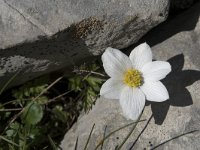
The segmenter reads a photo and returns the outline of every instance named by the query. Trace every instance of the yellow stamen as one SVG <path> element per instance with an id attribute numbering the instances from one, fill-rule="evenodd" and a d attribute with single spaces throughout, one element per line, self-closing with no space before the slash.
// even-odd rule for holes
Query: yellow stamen
<path id="1" fill-rule="evenodd" d="M 123 78 L 124 83 L 131 87 L 137 87 L 141 86 L 143 79 L 141 74 L 138 70 L 134 69 L 128 69 L 126 73 L 124 75 L 124 80 Z"/>

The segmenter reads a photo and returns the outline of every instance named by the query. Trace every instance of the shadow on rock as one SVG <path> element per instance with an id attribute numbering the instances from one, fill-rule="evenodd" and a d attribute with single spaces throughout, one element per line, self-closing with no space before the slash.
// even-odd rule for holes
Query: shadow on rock
<path id="1" fill-rule="evenodd" d="M 155 45 L 162 42 L 176 34 L 185 31 L 189 31 L 194 30 L 198 21 L 200 13 L 200 2 L 196 4 L 188 10 L 184 12 L 176 17 L 170 20 L 170 19 L 162 23 L 158 26 L 150 31 L 149 34 L 148 34 L 141 39 L 140 42 L 141 43 L 145 42 L 148 38 L 148 44 L 151 46 Z M 156 35 L 157 36 L 152 36 L 152 35 Z"/>
<path id="2" fill-rule="evenodd" d="M 194 30 L 198 21 L 200 13 L 200 2 L 199 2 L 194 5 L 194 6 L 180 14 L 174 18 L 171 18 L 167 19 L 167 20 L 151 30 L 136 43 L 127 48 L 126 50 L 130 51 L 135 48 L 135 46 L 139 45 L 140 43 L 147 42 L 151 47 L 160 43 L 181 32 L 185 31 L 189 31 Z"/>
<path id="3" fill-rule="evenodd" d="M 168 60 L 172 67 L 172 72 L 163 80 L 162 81 L 168 90 L 170 98 L 170 99 L 164 102 L 159 103 L 157 102 L 147 102 L 151 104 L 151 107 L 155 123 L 161 125 L 164 121 L 168 112 L 170 105 L 172 106 L 183 107 L 188 106 L 193 104 L 192 98 L 190 92 L 185 88 L 188 86 L 194 83 L 195 81 L 200 80 L 200 71 L 192 70 L 182 70 L 184 63 L 184 55 L 182 54 L 178 55 L 177 55 Z"/>
<path id="4" fill-rule="evenodd" d="M 21 70 L 20 75 L 18 75 L 12 83 L 12 86 L 18 85 L 44 74 L 46 74 L 53 71 L 57 71 L 62 72 L 67 71 L 70 73 L 72 66 L 80 65 L 80 64 L 89 60 L 92 55 L 81 36 L 82 36 L 78 31 L 77 27 L 74 25 L 50 37 L 44 37 L 42 36 L 37 40 L 33 42 L 27 42 L 8 48 L 4 49 L 0 49 L 0 57 L 1 55 L 0 64 L 0 68 L 6 69 L 6 75 L 1 77 L 0 81 L 3 85 L 19 70 Z"/>

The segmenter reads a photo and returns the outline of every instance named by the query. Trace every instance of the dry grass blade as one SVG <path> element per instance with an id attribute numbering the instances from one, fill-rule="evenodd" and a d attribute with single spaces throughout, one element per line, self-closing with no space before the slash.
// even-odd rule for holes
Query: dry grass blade
<path id="1" fill-rule="evenodd" d="M 141 122 L 146 121 L 146 119 L 142 120 L 140 120 L 136 122 L 133 122 L 124 126 L 117 129 L 113 131 L 106 136 L 105 137 L 105 138 L 100 141 L 96 147 L 95 150 L 97 150 L 100 145 L 102 145 L 103 142 L 113 134 L 118 131 L 120 131 L 120 130 L 125 128 L 131 125 Z"/>
<path id="2" fill-rule="evenodd" d="M 46 88 L 36 97 L 31 101 L 34 101 L 36 100 L 41 96 L 53 86 L 63 78 L 62 76 L 57 79 L 51 84 Z M 12 123 L 22 114 L 25 109 L 23 108 L 20 112 L 13 117 L 8 124 L 4 129 L 2 133 L 4 133 L 6 130 L 10 125 Z"/>
<path id="3" fill-rule="evenodd" d="M 68 94 L 74 90 L 71 90 L 66 92 L 62 94 L 61 94 L 54 98 L 50 99 L 47 103 L 47 104 L 51 103 L 64 96 Z"/>
<path id="4" fill-rule="evenodd" d="M 10 140 L 9 140 L 4 137 L 0 135 L 0 139 L 1 139 L 9 143 L 18 147 L 19 147 L 19 145 Z"/>
<path id="5" fill-rule="evenodd" d="M 50 143 L 53 150 L 57 150 L 57 147 L 51 137 L 48 135 L 48 139 Z"/>
<path id="6" fill-rule="evenodd" d="M 103 139 L 105 138 L 106 134 L 107 125 L 106 125 L 104 130 Z M 102 142 L 101 147 L 100 149 L 103 150 L 103 146 L 104 142 Z"/>
<path id="7" fill-rule="evenodd" d="M 165 142 L 162 143 L 152 148 L 151 150 L 154 150 L 163 145 L 173 140 L 183 136 L 189 134 L 199 131 L 200 130 L 192 130 L 194 131 L 187 132 L 177 136 L 165 141 Z"/>
<path id="8" fill-rule="evenodd" d="M 2 134 L 7 130 L 10 125 L 11 124 L 22 114 L 24 109 L 23 109 L 12 118 L 4 129 L 2 133 Z"/>
<path id="9" fill-rule="evenodd" d="M 77 137 L 75 145 L 75 150 L 79 150 L 77 149 L 78 147 L 78 137 Z"/>
<path id="10" fill-rule="evenodd" d="M 0 96 L 6 88 L 15 78 L 21 71 L 20 69 L 18 72 L 11 77 L 1 89 L 0 92 Z"/>
<path id="11" fill-rule="evenodd" d="M 23 109 L 21 108 L 15 108 L 11 109 L 0 109 L 0 112 L 6 112 L 11 111 L 9 112 L 14 111 L 19 111 Z"/>
<path id="12" fill-rule="evenodd" d="M 136 139 L 133 143 L 129 150 L 132 150 L 134 146 L 137 142 L 140 137 L 147 127 L 153 117 L 153 116 L 152 114 L 144 127 Z"/>
<path id="13" fill-rule="evenodd" d="M 40 97 L 41 96 L 53 86 L 63 78 L 62 76 L 57 79 L 46 88 L 37 96 L 32 100 L 34 101 Z"/>
<path id="14" fill-rule="evenodd" d="M 93 124 L 92 128 L 88 137 L 87 141 L 85 145 L 84 150 L 86 150 L 90 139 L 95 126 L 95 124 Z"/>
<path id="15" fill-rule="evenodd" d="M 98 72 L 86 70 L 76 70 L 78 69 L 74 70 L 73 72 L 81 74 L 79 73 L 88 73 L 88 75 L 92 74 L 97 75 L 104 77 L 105 77 L 107 76 L 103 74 Z"/>
<path id="16" fill-rule="evenodd" d="M 144 110 L 144 108 L 142 112 L 140 115 L 137 120 L 132 129 L 127 136 L 123 141 L 116 149 L 116 150 L 120 150 L 125 143 L 128 139 L 136 127 L 139 121 L 140 120 Z"/>

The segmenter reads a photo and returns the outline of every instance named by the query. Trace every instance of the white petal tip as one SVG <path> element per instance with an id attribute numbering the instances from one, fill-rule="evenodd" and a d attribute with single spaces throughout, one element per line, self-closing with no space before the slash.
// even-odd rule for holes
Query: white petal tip
<path id="1" fill-rule="evenodd" d="M 154 99 L 152 99 L 149 101 L 162 102 L 163 102 L 169 99 L 169 94 L 167 92 L 166 95 L 164 95 L 161 97 L 157 99 L 152 100 Z M 148 99 L 147 98 L 147 100 L 148 100 Z"/>
<path id="2" fill-rule="evenodd" d="M 145 42 L 141 44 L 140 45 L 140 46 L 147 47 L 149 48 L 150 46 Z"/>
<path id="3" fill-rule="evenodd" d="M 167 92 L 167 94 L 163 99 L 163 101 L 169 100 L 169 94 Z"/>
<path id="4" fill-rule="evenodd" d="M 144 93 L 146 97 L 147 100 L 149 101 L 162 102 L 168 99 L 169 99 L 169 94 L 165 86 L 159 81 L 155 82 L 148 82 L 144 83 L 144 84 L 141 88 L 141 89 Z"/>
<path id="5" fill-rule="evenodd" d="M 136 121 L 137 121 L 137 120 L 139 116 L 140 115 L 136 116 L 129 116 L 125 115 L 125 118 L 129 120 Z"/>
<path id="6" fill-rule="evenodd" d="M 172 70 L 172 68 L 170 63 L 168 62 L 167 62 L 169 66 L 169 74 Z"/>
<path id="7" fill-rule="evenodd" d="M 147 63 L 152 61 L 152 54 L 150 46 L 146 43 L 143 43 L 134 48 L 130 54 L 130 56 L 129 57 L 132 63 L 133 67 L 134 67 L 139 70 L 142 69 L 143 66 Z"/>
<path id="8" fill-rule="evenodd" d="M 105 51 L 106 52 L 115 50 L 115 49 L 111 47 L 107 47 Z"/>

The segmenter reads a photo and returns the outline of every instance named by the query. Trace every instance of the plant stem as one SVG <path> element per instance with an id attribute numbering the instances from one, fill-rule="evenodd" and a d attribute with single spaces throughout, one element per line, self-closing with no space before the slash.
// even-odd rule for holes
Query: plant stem
<path id="1" fill-rule="evenodd" d="M 98 75 L 103 77 L 107 76 L 103 74 L 98 72 L 86 70 L 75 70 L 72 72 L 79 73 L 77 72 L 84 73 L 88 73 Z"/>
<path id="2" fill-rule="evenodd" d="M 54 142 L 50 136 L 51 135 L 47 135 L 48 137 L 48 139 L 50 143 L 53 150 L 57 150 L 57 147 Z"/>
<path id="3" fill-rule="evenodd" d="M 26 148 L 26 143 L 27 135 L 27 131 L 25 127 L 25 132 L 23 144 L 22 150 L 25 150 Z"/>
<path id="4" fill-rule="evenodd" d="M 34 101 L 36 100 L 41 96 L 53 86 L 63 78 L 62 76 L 57 79 L 46 88 L 37 96 L 32 100 Z"/>
<path id="5" fill-rule="evenodd" d="M 105 138 L 106 134 L 107 125 L 106 125 L 104 130 L 103 139 Z M 102 142 L 101 147 L 100 149 L 103 150 L 103 146 L 104 142 Z"/>
<path id="6" fill-rule="evenodd" d="M 126 137 L 121 144 L 122 145 L 119 145 L 116 149 L 116 150 L 120 150 L 125 143 L 128 139 L 136 127 L 138 122 L 140 119 L 142 115 L 143 111 L 142 112 L 138 118 L 132 129 Z"/>
<path id="7" fill-rule="evenodd" d="M 49 100 L 46 104 L 48 104 L 55 101 L 55 100 L 60 98 L 68 94 L 74 90 L 71 90 L 66 92 L 62 94 L 61 94 L 56 97 L 53 98 Z"/>
<path id="8" fill-rule="evenodd" d="M 192 130 L 194 131 L 190 131 L 182 134 L 174 137 L 168 140 L 167 140 L 160 144 L 152 148 L 151 150 L 154 150 L 163 145 L 173 140 L 183 136 L 189 134 L 199 131 L 200 130 Z"/>
<path id="9" fill-rule="evenodd" d="M 0 92 L 0 96 L 6 88 L 15 78 L 20 72 L 22 70 L 20 70 L 12 76 L 1 89 Z"/>
<path id="10" fill-rule="evenodd" d="M 23 108 L 19 113 L 18 113 L 12 118 L 4 129 L 2 133 L 3 134 L 10 125 L 12 123 L 19 117 L 24 110 Z"/>
<path id="11" fill-rule="evenodd" d="M 63 78 L 62 76 L 57 79 L 45 89 L 36 97 L 31 101 L 35 101 L 37 99 L 48 90 L 59 81 Z M 12 123 L 21 115 L 21 112 L 22 114 L 25 109 L 24 107 L 20 112 L 13 117 L 5 128 L 4 127 L 3 134 L 5 131 L 10 125 Z"/>
<path id="12" fill-rule="evenodd" d="M 103 142 L 113 134 L 118 131 L 131 125 L 135 124 L 139 122 L 146 121 L 146 119 L 142 120 L 140 120 L 136 122 L 133 122 L 124 126 L 117 129 L 113 131 L 106 136 L 105 137 L 105 138 L 100 141 L 96 147 L 95 150 L 97 150 L 100 145 L 102 145 Z"/>
<path id="13" fill-rule="evenodd" d="M 93 124 L 92 128 L 88 137 L 87 141 L 85 145 L 84 150 L 86 150 L 90 139 L 94 128 L 95 126 L 95 124 Z"/>
<path id="14" fill-rule="evenodd" d="M 9 140 L 6 138 L 0 135 L 0 139 L 1 139 L 9 143 L 18 147 L 19 147 L 19 145 L 10 140 Z"/>
<path id="15" fill-rule="evenodd" d="M 18 99 L 14 100 L 12 100 L 1 105 L 2 106 L 4 106 L 14 102 L 18 102 L 20 100 Z M 23 101 L 30 101 L 32 99 L 23 99 Z"/>
<path id="16" fill-rule="evenodd" d="M 137 137 L 135 141 L 134 141 L 132 145 L 129 149 L 129 150 L 133 149 L 134 146 L 137 142 L 139 138 L 145 130 L 150 122 L 153 116 L 154 115 L 151 115 L 145 126 L 138 136 Z"/>
<path id="17" fill-rule="evenodd" d="M 24 108 L 16 108 L 12 109 L 0 109 L 0 112 L 4 112 L 13 111 L 19 111 L 23 109 Z"/>
<path id="18" fill-rule="evenodd" d="M 73 150 L 79 150 L 77 149 L 78 147 L 78 136 L 76 140 L 75 149 Z"/>

